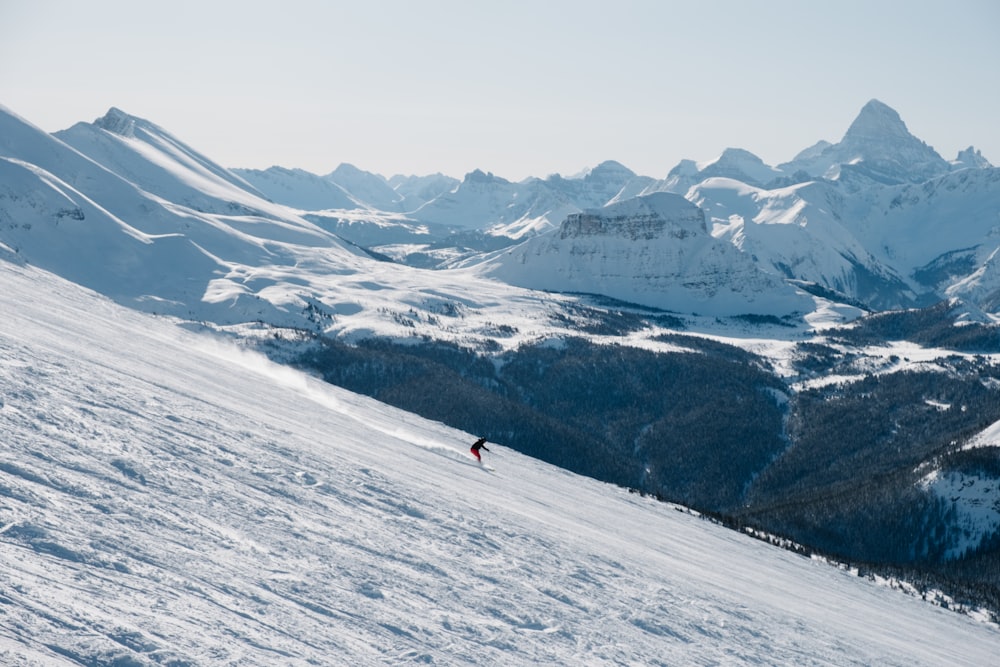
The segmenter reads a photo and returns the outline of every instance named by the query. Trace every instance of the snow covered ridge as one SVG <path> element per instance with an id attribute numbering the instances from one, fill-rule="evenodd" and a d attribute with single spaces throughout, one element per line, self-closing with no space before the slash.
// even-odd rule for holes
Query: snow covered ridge
<path id="1" fill-rule="evenodd" d="M 329 386 L 216 341 L 187 333 L 165 320 L 130 311 L 38 269 L 0 261 L 0 428 L 5 440 L 0 472 L 0 663 L 15 665 L 267 665 L 429 663 L 446 665 L 654 663 L 960 665 L 989 665 L 1000 645 L 998 629 L 781 550 L 622 490 L 572 475 L 491 444 L 493 473 L 479 468 L 465 452 L 474 437 Z"/>

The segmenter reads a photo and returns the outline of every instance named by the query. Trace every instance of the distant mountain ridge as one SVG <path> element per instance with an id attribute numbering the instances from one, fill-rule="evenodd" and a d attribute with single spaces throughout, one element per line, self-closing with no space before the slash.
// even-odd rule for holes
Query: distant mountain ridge
<path id="1" fill-rule="evenodd" d="M 708 162 L 681 161 L 662 181 L 639 175 L 612 159 L 572 177 L 529 178 L 516 183 L 477 169 L 459 181 L 442 175 L 383 178 L 344 163 L 325 176 L 279 167 L 261 171 L 223 168 L 150 122 L 114 108 L 93 123 L 79 123 L 52 136 L 159 200 L 143 206 L 179 205 L 201 215 L 260 215 L 272 220 L 299 219 L 292 226 L 319 225 L 308 234 L 331 234 L 376 255 L 425 266 L 471 265 L 494 247 L 521 242 L 529 245 L 506 255 L 524 260 L 547 242 L 551 252 L 559 243 L 560 225 L 570 217 L 658 192 L 669 192 L 687 197 L 704 211 L 707 233 L 735 247 L 729 261 L 742 266 L 748 260 L 774 279 L 810 284 L 873 310 L 914 306 L 959 296 L 990 313 L 996 308 L 1000 286 L 992 266 L 998 232 L 995 214 L 1000 206 L 1000 185 L 988 160 L 971 145 L 950 163 L 910 133 L 897 112 L 876 99 L 866 103 L 839 143 L 818 142 L 788 162 L 773 168 L 748 151 L 732 148 Z M 489 258 L 491 274 L 515 284 L 550 290 L 569 288 L 599 292 L 612 284 L 600 279 L 566 281 L 572 271 L 581 276 L 590 271 L 583 265 L 538 271 L 526 263 L 499 268 L 500 258 Z M 662 288 L 665 275 L 636 264 L 634 255 L 622 255 L 614 270 L 615 298 L 670 308 Z M 711 262 L 684 269 L 685 282 L 712 284 L 742 272 L 726 273 Z M 962 221 L 960 233 L 940 227 L 944 219 Z M 172 232 L 174 224 L 148 226 L 147 233 Z M 920 220 L 922 233 L 916 237 L 903 229 Z M 80 178 L 81 168 L 62 169 L 66 179 Z M 31 151 L 11 155 L 32 163 Z M 674 307 L 692 308 L 683 298 Z M 738 293 L 745 285 L 728 287 Z M 594 257 L 594 250 L 577 258 Z"/>
<path id="2" fill-rule="evenodd" d="M 336 232 L 377 252 L 387 252 L 399 261 L 446 266 L 457 256 L 443 248 L 468 242 L 467 231 L 520 241 L 557 232 L 566 217 L 655 192 L 676 192 L 703 208 L 710 234 L 729 242 L 772 275 L 817 285 L 874 310 L 914 306 L 960 295 L 991 311 L 997 289 L 987 262 L 991 255 L 995 212 L 1000 198 L 990 162 L 971 145 L 950 162 L 910 133 L 898 112 L 875 98 L 864 105 L 839 142 L 818 141 L 789 161 L 772 167 L 745 149 L 727 148 L 717 159 L 701 162 L 683 160 L 661 180 L 636 174 L 612 159 L 572 177 L 557 175 L 514 182 L 477 169 L 459 181 L 438 176 L 419 198 L 393 190 L 405 181 L 396 176 L 390 181 L 343 164 L 321 182 L 339 180 L 339 189 L 350 196 L 310 202 L 326 208 L 351 207 L 392 212 L 425 229 L 406 250 L 398 243 L 410 233 L 401 227 L 383 223 L 377 229 L 341 226 Z M 927 223 L 920 238 L 907 235 L 893 222 L 894 233 L 882 233 L 881 219 L 895 220 L 905 200 L 921 201 L 926 210 L 906 209 Z M 915 198 L 914 187 L 954 189 L 957 178 L 962 182 L 960 198 Z M 263 186 L 248 173 L 236 170 L 276 201 L 301 207 L 304 201 Z M 933 220 L 955 219 L 957 215 L 969 233 L 934 232 Z M 537 274 L 519 279 L 514 269 L 497 272 L 516 284 L 539 284 Z M 310 175 L 296 173 L 300 185 L 287 188 L 307 188 Z M 908 244 L 921 244 L 935 252 L 909 252 Z M 467 249 L 459 255 L 465 265 L 476 253 Z M 960 199 L 977 201 L 967 212 L 962 210 Z M 395 249 L 381 248 L 380 233 Z M 961 175 L 969 169 L 982 176 Z M 962 246 L 951 244 L 960 236 Z"/>

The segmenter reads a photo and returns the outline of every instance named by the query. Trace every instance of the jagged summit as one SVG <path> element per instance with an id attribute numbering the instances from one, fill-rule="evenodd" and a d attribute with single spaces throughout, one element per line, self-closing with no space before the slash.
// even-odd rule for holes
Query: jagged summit
<path id="1" fill-rule="evenodd" d="M 986 168 L 990 168 L 993 166 L 988 159 L 983 156 L 980 150 L 976 149 L 970 145 L 968 148 L 959 152 L 956 159 L 951 162 L 954 169 L 971 168 L 975 168 L 979 169 Z"/>
<path id="2" fill-rule="evenodd" d="M 762 162 L 758 156 L 747 150 L 739 148 L 727 147 L 716 159 L 698 164 L 699 169 L 703 170 L 712 165 L 727 165 L 740 164 L 746 162 L 758 163 Z"/>
<path id="3" fill-rule="evenodd" d="M 99 128 L 121 136 L 128 137 L 134 136 L 135 125 L 136 119 L 125 112 L 115 107 L 111 107 L 105 115 L 95 120 L 93 124 Z"/>
<path id="4" fill-rule="evenodd" d="M 270 209 L 272 205 L 264 199 L 264 195 L 240 177 L 154 123 L 126 112 L 117 107 L 111 107 L 105 115 L 90 123 L 80 122 L 67 129 L 54 132 L 53 136 L 109 169 L 123 179 L 158 197 L 203 212 L 230 213 L 239 210 L 245 213 Z"/>
<path id="5" fill-rule="evenodd" d="M 494 175 L 493 172 L 485 172 L 478 168 L 468 173 L 464 177 L 463 181 L 467 183 L 490 183 L 494 182 L 509 183 L 506 179 Z"/>
<path id="6" fill-rule="evenodd" d="M 888 137 L 894 137 L 905 140 L 912 137 L 904 122 L 896 111 L 884 103 L 876 99 L 871 99 L 861 110 L 859 114 L 847 130 L 843 141 L 883 141 Z"/>
<path id="7" fill-rule="evenodd" d="M 779 169 L 789 174 L 802 171 L 812 176 L 850 182 L 855 189 L 870 183 L 888 185 L 918 183 L 947 173 L 951 167 L 934 149 L 910 133 L 898 113 L 883 102 L 873 99 L 864 106 L 839 143 L 827 146 L 817 151 L 821 144 L 802 152 L 793 161 L 779 165 Z"/>
<path id="8" fill-rule="evenodd" d="M 94 120 L 91 124 L 79 123 L 74 127 L 85 126 L 100 129 L 125 138 L 134 138 L 138 137 L 148 141 L 150 134 L 182 146 L 180 141 L 155 123 L 127 112 L 113 105 L 103 116 Z M 189 152 L 193 150 L 185 147 Z"/>
<path id="9" fill-rule="evenodd" d="M 678 177 L 692 177 L 698 174 L 699 168 L 698 164 L 695 160 L 689 159 L 683 159 L 669 171 L 667 175 L 667 179 Z"/>

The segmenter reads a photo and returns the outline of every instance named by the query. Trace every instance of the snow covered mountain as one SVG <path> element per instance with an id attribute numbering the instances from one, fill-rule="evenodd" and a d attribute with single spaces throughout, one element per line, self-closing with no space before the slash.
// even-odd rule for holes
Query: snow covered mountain
<path id="1" fill-rule="evenodd" d="M 874 98 L 864 106 L 839 143 L 827 146 L 818 152 L 814 150 L 798 156 L 790 162 L 779 165 L 779 169 L 787 173 L 803 171 L 815 177 L 837 179 L 844 169 L 856 171 L 875 182 L 884 184 L 917 183 L 942 175 L 950 170 L 950 165 L 932 148 L 912 135 L 896 111 Z"/>
<path id="2" fill-rule="evenodd" d="M 401 197 L 401 209 L 406 212 L 414 211 L 443 194 L 451 191 L 459 185 L 460 181 L 452 177 L 439 173 L 421 176 L 415 175 L 394 175 L 388 179 L 388 183 Z"/>
<path id="3" fill-rule="evenodd" d="M 287 209 L 236 185 L 240 180 L 139 118 L 128 120 L 113 111 L 107 118 L 125 122 L 79 125 L 62 135 L 90 153 L 90 157 L 5 110 L 0 110 L 0 160 L 7 177 L 0 184 L 0 212 L 10 223 L 0 229 L 0 243 L 24 261 L 41 266 L 139 309 L 222 323 L 238 323 L 259 319 L 301 326 L 309 323 L 303 316 L 303 291 L 298 276 L 288 276 L 277 266 L 318 265 L 330 272 L 357 264 L 357 252 L 340 243 L 339 239 Z"/>
<path id="4" fill-rule="evenodd" d="M 989 168 L 993 166 L 982 154 L 979 150 L 970 145 L 967 149 L 960 151 L 955 160 L 951 161 L 952 170 L 966 169 L 967 168 L 978 169 Z"/>
<path id="5" fill-rule="evenodd" d="M 765 164 L 758 156 L 741 149 L 727 148 L 718 158 L 704 163 L 698 163 L 691 160 L 683 160 L 668 173 L 666 179 L 647 188 L 647 192 L 656 191 L 666 191 L 684 195 L 690 187 L 712 178 L 725 178 L 739 181 L 757 188 L 762 188 L 786 176 L 785 172 Z"/>
<path id="6" fill-rule="evenodd" d="M 655 181 L 648 177 L 639 176 L 616 161 L 606 161 L 574 177 L 552 175 L 544 179 L 532 178 L 516 183 L 479 170 L 467 174 L 463 182 L 451 191 L 432 200 L 413 213 L 414 217 L 425 222 L 476 228 L 518 239 L 555 228 L 568 215 L 639 195 Z"/>
<path id="7" fill-rule="evenodd" d="M 995 310 L 988 261 L 996 247 L 996 217 L 1000 204 L 993 167 L 971 146 L 950 164 L 909 132 L 897 112 L 875 99 L 863 108 L 839 144 L 822 141 L 801 152 L 795 159 L 772 169 L 747 152 L 730 149 L 709 164 L 683 160 L 666 178 L 646 190 L 679 192 L 705 210 L 712 234 L 733 244 L 768 272 L 811 284 L 874 310 L 924 305 L 959 294 L 987 312 Z"/>
<path id="8" fill-rule="evenodd" d="M 378 175 L 363 171 L 351 165 L 343 164 L 328 175 L 322 176 L 300 169 L 290 169 L 274 166 L 264 170 L 236 168 L 231 171 L 238 175 L 272 201 L 306 211 L 342 210 L 346 211 L 363 210 L 404 213 L 413 211 L 441 195 L 454 189 L 461 181 L 439 173 L 425 176 L 407 176 L 397 175 L 387 180 Z"/>
<path id="9" fill-rule="evenodd" d="M 995 214 L 1000 208 L 1000 189 L 994 172 L 987 161 L 971 147 L 951 165 L 909 133 L 897 113 L 876 99 L 866 104 L 839 144 L 819 143 L 780 168 L 769 167 L 749 152 L 729 148 L 717 159 L 706 163 L 682 162 L 665 181 L 654 182 L 611 160 L 573 178 L 554 176 L 514 183 L 479 170 L 457 184 L 444 177 L 386 179 L 345 164 L 324 178 L 299 170 L 233 171 L 223 168 L 152 123 L 115 109 L 93 123 L 80 123 L 54 136 L 14 128 L 13 114 L 6 113 L 11 129 L 3 138 L 7 156 L 19 161 L 16 191 L 23 188 L 23 166 L 42 168 L 103 210 L 129 226 L 157 241 L 160 251 L 173 243 L 192 256 L 179 263 L 199 273 L 225 272 L 196 306 L 193 275 L 181 287 L 122 296 L 175 313 L 196 314 L 208 303 L 236 303 L 235 321 L 257 310 L 292 324 L 312 297 L 274 275 L 264 284 L 250 288 L 247 278 L 258 264 L 301 265 L 302 245 L 314 263 L 317 248 L 328 245 L 341 248 L 320 260 L 331 274 L 359 245 L 380 256 L 426 266 L 473 262 L 479 252 L 555 230 L 568 216 L 627 201 L 638 193 L 669 191 L 682 193 L 704 210 L 709 233 L 738 249 L 725 259 L 745 266 L 748 260 L 773 279 L 790 279 L 870 309 L 909 307 L 959 295 L 989 313 L 995 309 L 997 289 L 991 262 L 997 247 Z M 634 255 L 605 258 L 606 269 L 624 278 L 612 280 L 615 298 L 643 303 L 674 273 L 622 268 Z M 743 274 L 710 268 L 711 276 L 693 277 L 690 264 L 683 275 L 687 283 L 711 285 L 695 303 L 652 296 L 661 307 L 725 312 L 724 301 L 705 302 L 704 296 L 719 291 L 719 281 Z M 530 266 L 514 264 L 492 274 L 516 285 L 562 285 L 561 280 L 541 280 Z M 29 241 L 22 225 L 12 245 L 45 255 L 48 242 L 36 228 Z M 54 210 L 85 213 L 65 188 L 58 188 Z M 566 289 L 604 290 L 600 270 L 589 281 L 569 280 Z M 151 274 L 177 260 L 167 257 L 138 262 Z M 111 266 L 101 285 L 133 286 Z M 583 265 L 550 267 L 550 272 L 585 274 L 592 269 Z M 37 215 L 9 198 L 13 220 Z M 410 214 L 388 212 L 423 200 Z M 41 265 L 54 268 L 62 261 L 37 257 Z M 153 249 L 121 250 L 125 255 L 148 254 Z M 942 220 L 961 220 L 943 232 Z M 656 276 L 656 282 L 640 285 L 644 276 Z M 634 239 L 615 241 L 635 249 Z M 531 274 L 518 276 L 519 265 Z"/>
<path id="10" fill-rule="evenodd" d="M 220 166 L 149 121 L 132 116 L 113 107 L 102 117 L 91 123 L 81 122 L 66 130 L 54 133 L 55 138 L 72 147 L 143 191 L 170 203 L 205 213 L 227 214 L 238 213 L 256 214 L 273 212 L 273 208 L 261 200 L 261 194 L 234 173 Z"/>
<path id="11" fill-rule="evenodd" d="M 556 174 L 545 178 L 546 185 L 552 189 L 561 193 L 577 207 L 581 209 L 597 208 L 640 195 L 647 188 L 656 181 L 652 178 L 638 175 L 620 163 L 609 159 L 571 178 L 566 178 Z"/>
<path id="12" fill-rule="evenodd" d="M 643 305 L 683 312 L 700 312 L 711 315 L 753 313 L 782 316 L 811 310 L 812 301 L 775 277 L 759 270 L 754 263 L 730 244 L 716 239 L 707 232 L 703 211 L 680 196 L 669 193 L 656 193 L 568 216 L 557 232 L 536 237 L 487 261 L 485 272 L 506 282 L 534 289 L 600 294 Z"/>
<path id="13" fill-rule="evenodd" d="M 423 205 L 411 214 L 414 218 L 423 222 L 467 229 L 479 229 L 495 235 L 505 235 L 516 239 L 550 228 L 569 213 L 579 209 L 565 194 L 552 189 L 535 177 L 517 184 L 489 173 L 477 170 L 467 174 L 458 186 Z"/>
<path id="14" fill-rule="evenodd" d="M 655 181 L 651 178 L 639 176 L 619 163 L 607 161 L 574 177 L 550 176 L 545 179 L 531 178 L 517 184 L 476 169 L 461 181 L 439 174 L 427 176 L 395 176 L 389 179 L 343 164 L 327 176 L 318 176 L 302 171 L 273 167 L 264 171 L 237 169 L 233 171 L 276 202 L 304 210 L 321 211 L 338 208 L 340 216 L 351 210 L 370 210 L 376 218 L 380 212 L 402 214 L 401 222 L 422 224 L 438 230 L 479 230 L 495 236 L 519 238 L 555 227 L 567 214 L 638 195 Z M 386 237 L 381 243 L 397 243 L 401 229 L 384 227 Z M 365 245 L 379 246 L 381 240 L 370 234 Z M 414 243 L 424 245 L 427 241 L 416 236 Z"/>
<path id="15" fill-rule="evenodd" d="M 787 187 L 768 190 L 751 186 L 741 181 L 723 178 L 709 178 L 690 188 L 686 197 L 704 210 L 712 225 L 712 235 L 737 247 L 745 257 L 752 258 L 757 267 L 772 274 L 807 282 L 841 294 L 845 299 L 865 304 L 871 308 L 897 308 L 915 305 L 922 290 L 915 288 L 896 272 L 891 261 L 875 257 L 845 224 L 844 198 L 835 185 L 827 181 L 812 181 Z"/>
<path id="16" fill-rule="evenodd" d="M 332 172 L 326 175 L 326 179 L 336 184 L 370 207 L 375 209 L 392 212 L 402 212 L 406 210 L 403 203 L 403 198 L 387 181 L 384 177 L 360 169 L 353 165 L 346 163 L 342 163 Z"/>
<path id="17" fill-rule="evenodd" d="M 478 468 L 465 452 L 472 436 L 345 392 L 227 345 L 119 306 L 40 270 L 0 261 L 0 425 L 5 449 L 0 471 L 0 663 L 26 667 L 70 665 L 367 665 L 414 662 L 453 665 L 720 663 L 734 664 L 985 665 L 994 660 L 1000 641 L 996 626 L 930 604 L 824 563 L 779 550 L 660 502 L 573 475 L 491 444 L 490 469 Z"/>

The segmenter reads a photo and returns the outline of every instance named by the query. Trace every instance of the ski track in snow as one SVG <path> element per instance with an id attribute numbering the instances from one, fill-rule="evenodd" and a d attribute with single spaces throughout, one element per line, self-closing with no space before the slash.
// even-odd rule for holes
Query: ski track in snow
<path id="1" fill-rule="evenodd" d="M 0 607 L 0 663 L 12 665 L 158 665 L 607 664 L 986 665 L 1000 653 L 999 630 L 705 522 L 669 506 L 553 468 L 493 444 L 487 460 L 494 471 L 481 470 L 466 452 L 471 436 L 327 385 L 253 355 L 122 308 L 40 271 L 0 262 Z"/>

